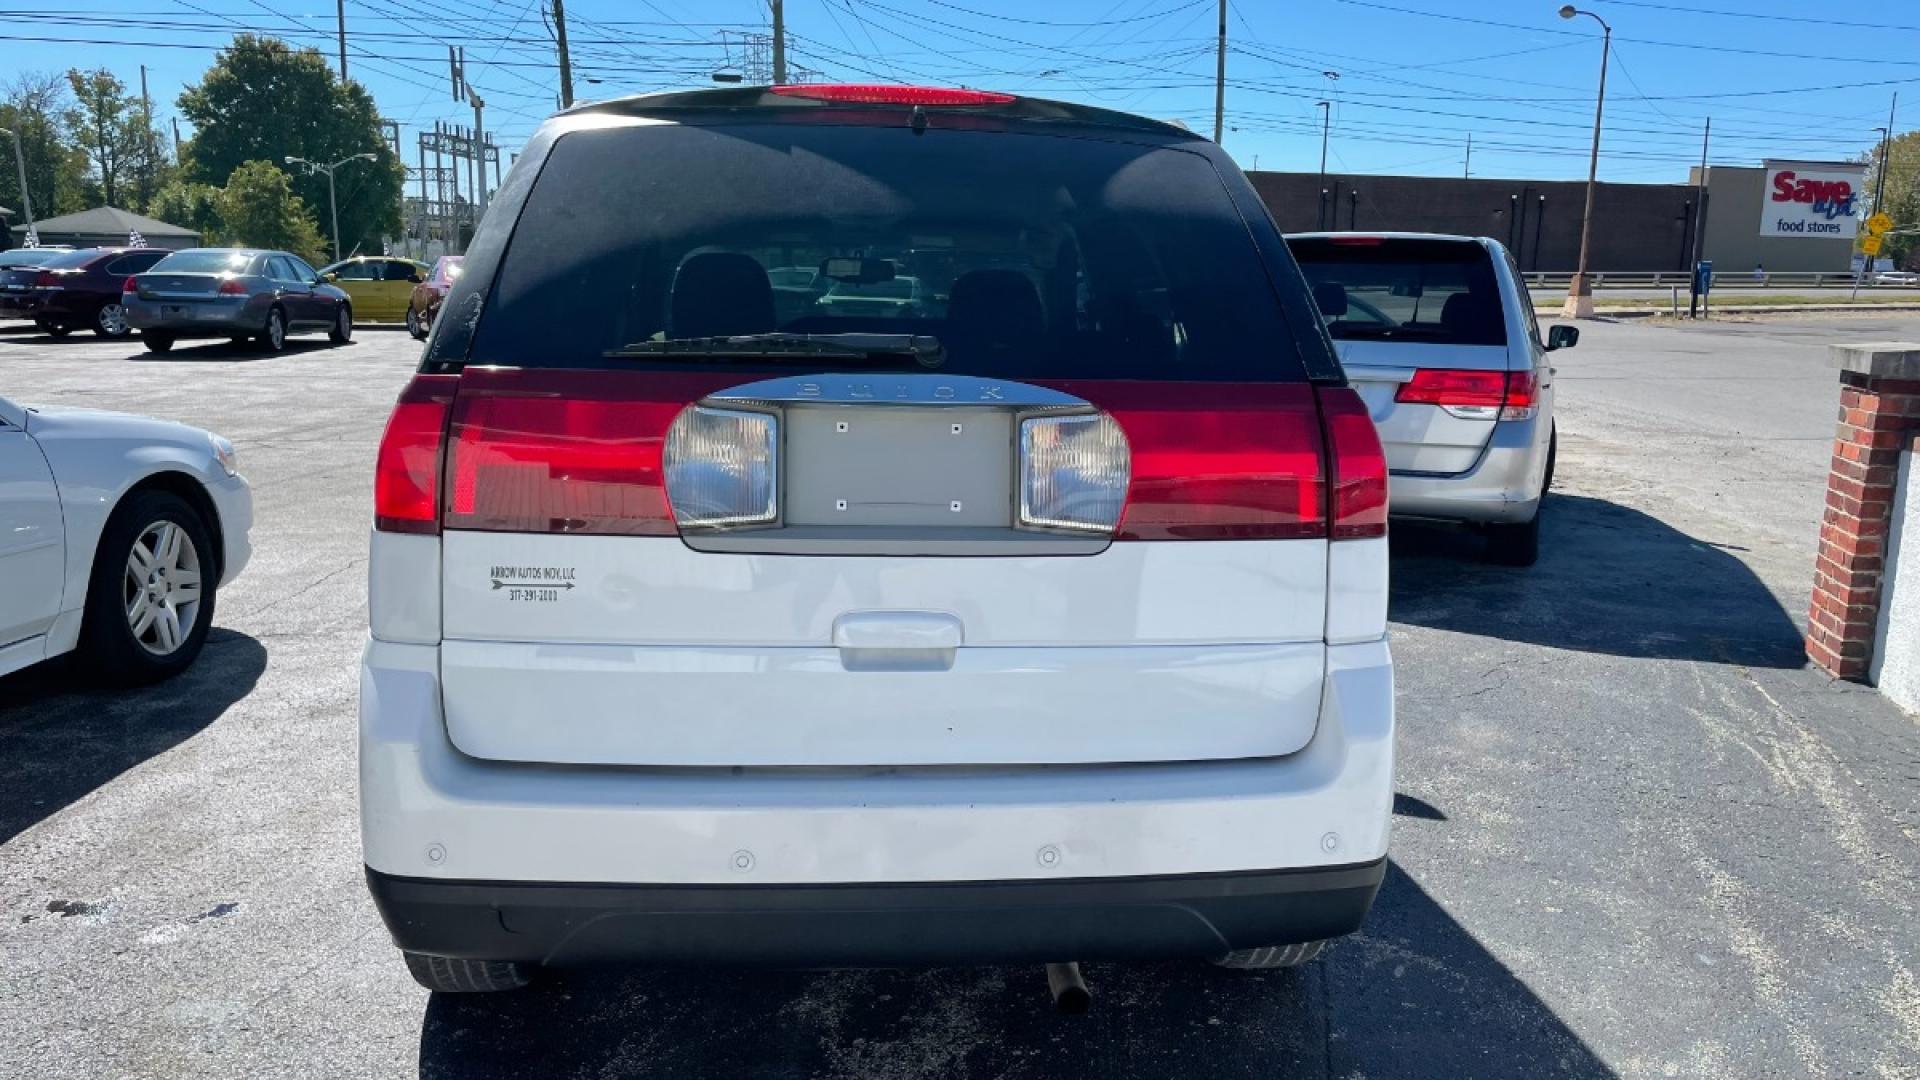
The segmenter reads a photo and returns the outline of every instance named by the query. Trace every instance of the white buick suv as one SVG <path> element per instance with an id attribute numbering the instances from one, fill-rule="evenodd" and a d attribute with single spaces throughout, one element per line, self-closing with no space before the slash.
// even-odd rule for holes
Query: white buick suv
<path id="1" fill-rule="evenodd" d="M 1218 147 L 1176 126 L 1089 108 L 966 90 L 814 85 L 652 95 L 580 107 L 546 122 L 521 155 L 482 226 L 378 450 L 360 728 L 363 849 L 372 896 L 415 978 L 437 991 L 508 989 L 545 967 L 627 962 L 840 966 L 1191 957 L 1247 968 L 1296 964 L 1362 923 L 1384 875 L 1392 800 L 1394 696 L 1387 632 L 1386 462 L 1365 406 L 1345 379 L 1298 268 L 1254 190 Z M 825 301 L 908 278 L 916 304 L 865 307 Z M 775 295 L 768 268 L 816 267 L 814 295 Z"/>

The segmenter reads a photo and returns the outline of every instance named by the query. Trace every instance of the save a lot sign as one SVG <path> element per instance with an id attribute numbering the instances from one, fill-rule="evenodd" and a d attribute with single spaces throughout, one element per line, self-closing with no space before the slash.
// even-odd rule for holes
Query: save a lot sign
<path id="1" fill-rule="evenodd" d="M 1761 236 L 1826 238 L 1853 240 L 1858 226 L 1857 214 L 1866 166 L 1840 163 L 1771 161 L 1766 161 L 1760 230 Z"/>

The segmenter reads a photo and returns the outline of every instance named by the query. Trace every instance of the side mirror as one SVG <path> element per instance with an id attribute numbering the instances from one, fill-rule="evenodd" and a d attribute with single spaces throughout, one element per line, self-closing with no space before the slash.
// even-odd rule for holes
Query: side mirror
<path id="1" fill-rule="evenodd" d="M 422 283 L 426 280 L 423 274 L 416 271 L 410 275 L 408 279 L 411 283 L 416 284 Z"/>
<path id="2" fill-rule="evenodd" d="M 316 283 L 323 281 L 329 283 L 338 282 L 338 272 L 329 272 L 316 277 Z"/>
<path id="3" fill-rule="evenodd" d="M 1548 351 L 1574 347 L 1578 344 L 1580 333 L 1579 328 L 1571 325 L 1554 325 L 1550 327 L 1546 347 Z"/>

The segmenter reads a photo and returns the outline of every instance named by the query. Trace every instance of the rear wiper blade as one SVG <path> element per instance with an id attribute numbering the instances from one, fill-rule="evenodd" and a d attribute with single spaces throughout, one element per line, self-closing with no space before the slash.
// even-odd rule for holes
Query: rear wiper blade
<path id="1" fill-rule="evenodd" d="M 945 348 L 935 336 L 877 333 L 766 333 L 756 334 L 641 341 L 602 353 L 608 358 L 623 358 L 780 359 L 887 360 L 910 359 L 925 367 L 939 367 L 945 360 Z"/>

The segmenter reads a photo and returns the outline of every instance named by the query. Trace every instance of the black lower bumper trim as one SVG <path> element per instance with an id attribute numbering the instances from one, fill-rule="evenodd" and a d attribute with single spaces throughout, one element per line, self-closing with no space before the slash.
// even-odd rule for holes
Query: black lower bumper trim
<path id="1" fill-rule="evenodd" d="M 735 963 L 770 966 L 900 966 L 1219 956 L 1231 950 L 1337 937 L 1360 927 L 1383 880 L 1384 861 L 1340 867 L 1178 876 L 1019 881 L 821 885 L 645 885 L 451 881 L 390 876 L 368 868 L 367 879 L 377 907 L 400 949 L 430 955 L 566 966 L 602 963 L 687 964 Z"/>

